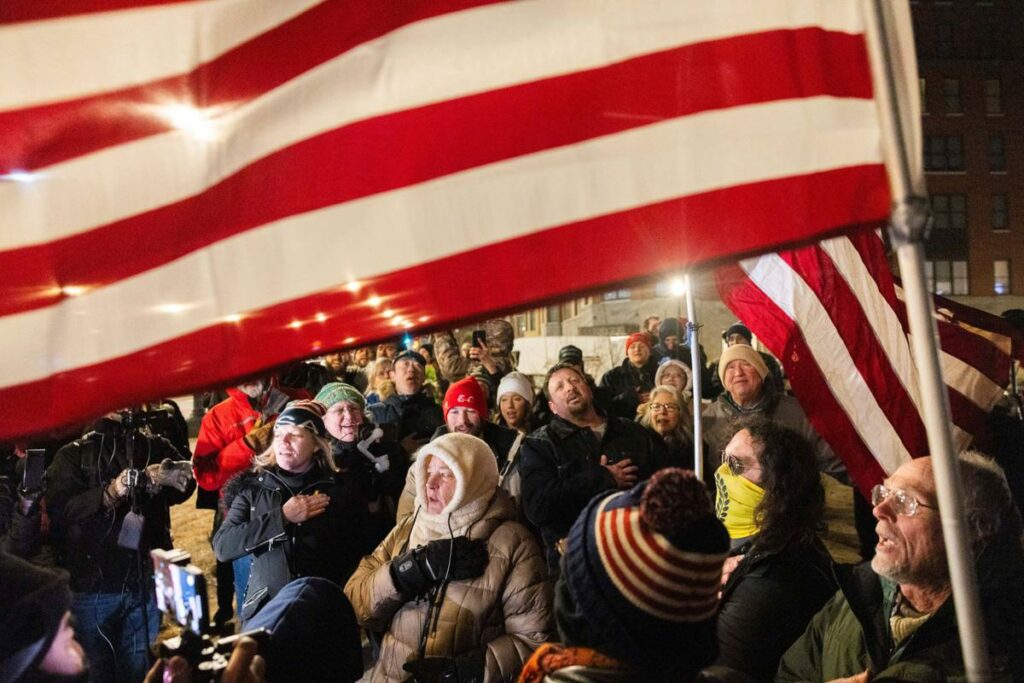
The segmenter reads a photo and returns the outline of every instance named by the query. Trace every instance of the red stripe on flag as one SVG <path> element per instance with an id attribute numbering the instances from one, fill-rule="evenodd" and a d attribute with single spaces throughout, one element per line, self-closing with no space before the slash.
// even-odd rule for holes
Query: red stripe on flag
<path id="1" fill-rule="evenodd" d="M 890 264 L 884 248 L 884 244 L 877 230 L 860 230 L 847 235 L 849 240 L 861 258 L 875 284 L 879 293 L 894 311 L 902 310 L 902 304 L 897 298 L 894 287 L 894 280 Z M 901 318 L 904 334 L 907 331 L 906 321 Z"/>
<path id="2" fill-rule="evenodd" d="M 723 301 L 740 320 L 748 321 L 759 338 L 783 363 L 794 391 L 803 405 L 815 407 L 807 415 L 815 429 L 831 446 L 844 463 L 851 478 L 863 494 L 869 497 L 871 487 L 885 479 L 885 472 L 856 431 L 847 414 L 828 388 L 828 383 L 798 328 L 788 315 L 751 282 L 737 264 L 719 268 L 715 274 Z"/>
<path id="3" fill-rule="evenodd" d="M 431 329 L 441 329 L 533 303 L 543 303 L 724 256 L 805 240 L 851 221 L 872 225 L 888 216 L 889 194 L 884 167 L 872 165 L 730 188 L 605 216 L 527 235 L 371 279 L 362 292 L 385 297 L 395 313 L 414 321 L 426 314 Z M 397 335 L 398 328 L 388 325 L 379 313 L 341 288 L 264 308 L 237 324 L 214 325 L 109 361 L 59 372 L 50 378 L 0 389 L 5 418 L 0 421 L 0 440 L 85 421 L 103 413 L 138 401 L 140 396 L 176 396 L 203 387 L 214 386 L 295 359 Z M 516 277 L 494 278 L 495 263 L 516 263 Z M 488 282 L 471 296 L 452 296 L 465 290 L 465 282 Z M 707 224 L 730 236 L 729 241 L 707 239 Z M 576 263 L 601 276 L 588 279 L 583 289 Z M 329 314 L 325 322 L 317 322 L 318 313 Z M 290 326 L 295 321 L 306 321 L 298 330 Z M 357 329 L 359 339 L 345 341 Z M 100 381 L 115 376 L 116 382 Z"/>
<path id="4" fill-rule="evenodd" d="M 807 66 L 801 56 L 825 49 L 843 60 L 865 60 L 863 43 L 858 37 L 809 29 L 791 32 L 775 32 L 696 45 L 642 57 L 619 64 L 370 119 L 311 138 L 261 159 L 197 196 L 61 240 L 0 253 L 0 272 L 5 273 L 0 316 L 50 305 L 61 299 L 60 286 L 70 284 L 97 288 L 154 268 L 221 240 L 275 220 L 418 183 L 474 167 L 614 133 L 687 114 L 769 100 L 825 95 L 863 97 L 871 95 L 867 71 L 846 66 L 835 74 L 829 65 Z M 706 79 L 718 67 L 735 74 L 730 88 L 676 88 L 680 72 Z M 817 198 L 796 196 L 810 213 L 816 210 Z M 763 54 L 790 54 L 788 59 L 761 60 Z M 837 225 L 844 223 L 843 212 L 834 211 Z M 738 210 L 727 205 L 721 215 Z M 722 218 L 716 215 L 709 224 L 719 224 Z M 506 136 L 494 131 L 514 131 Z"/>
<path id="5" fill-rule="evenodd" d="M 428 2 L 400 2 L 372 3 L 335 0 L 315 6 L 300 15 L 202 65 L 188 73 L 108 93 L 0 113 L 0 174 L 14 170 L 31 171 L 108 147 L 172 130 L 171 123 L 157 114 L 152 107 L 177 104 L 200 108 L 223 106 L 236 107 L 357 46 L 417 21 L 503 0 L 432 0 Z"/>
<path id="6" fill-rule="evenodd" d="M 838 333 L 847 347 L 855 365 L 882 411 L 887 417 L 909 452 L 913 453 L 918 445 L 926 442 L 926 431 L 916 406 L 876 335 L 858 300 L 828 254 L 818 244 L 800 249 L 780 252 L 779 256 L 794 269 L 810 288 L 828 314 Z"/>
<path id="7" fill-rule="evenodd" d="M 54 19 L 85 14 L 135 9 L 160 5 L 181 4 L 195 0 L 3 0 L 0 4 L 0 24 Z"/>

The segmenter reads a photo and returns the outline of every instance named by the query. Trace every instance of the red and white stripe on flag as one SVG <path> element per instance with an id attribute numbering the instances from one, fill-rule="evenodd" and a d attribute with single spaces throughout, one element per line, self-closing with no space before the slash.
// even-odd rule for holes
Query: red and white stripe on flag
<path id="1" fill-rule="evenodd" d="M 919 384 L 911 353 L 905 307 L 898 294 L 879 233 L 869 228 L 809 246 L 750 259 L 715 271 L 719 292 L 727 305 L 783 363 L 795 395 L 806 408 L 812 424 L 844 461 L 855 483 L 866 493 L 907 459 L 928 454 Z M 949 394 L 955 443 L 964 448 L 984 427 L 985 416 L 1002 395 L 1013 355 L 1020 355 L 1020 339 L 1005 320 L 936 296 L 937 319 L 941 342 L 941 363 Z"/>
<path id="2" fill-rule="evenodd" d="M 90 418 L 111 408 L 214 384 L 322 351 L 448 325 L 715 259 L 773 248 L 885 218 L 890 200 L 859 4 L 841 0 L 762 0 L 756 3 L 691 3 L 674 0 L 503 2 L 460 0 L 372 3 L 341 0 L 67 1 L 4 0 L 0 14 L 0 332 L 6 355 L 0 374 L 0 439 Z"/>

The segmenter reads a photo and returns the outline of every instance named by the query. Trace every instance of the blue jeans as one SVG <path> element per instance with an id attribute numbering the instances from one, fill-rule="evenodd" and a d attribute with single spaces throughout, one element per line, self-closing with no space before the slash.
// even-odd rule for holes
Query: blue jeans
<path id="1" fill-rule="evenodd" d="M 247 586 L 251 570 L 253 559 L 253 555 L 246 555 L 232 561 L 232 565 L 234 576 L 234 584 L 237 610 L 240 622 L 241 607 L 244 602 Z"/>
<path id="2" fill-rule="evenodd" d="M 148 590 L 143 620 L 143 606 L 136 592 L 108 593 L 75 593 L 71 609 L 76 622 L 75 629 L 77 639 L 83 647 L 89 663 L 89 680 L 95 682 L 138 683 L 144 679 L 150 666 L 149 647 L 157 638 L 160 625 L 160 617 L 152 587 Z M 146 636 L 148 622 L 148 643 Z"/>

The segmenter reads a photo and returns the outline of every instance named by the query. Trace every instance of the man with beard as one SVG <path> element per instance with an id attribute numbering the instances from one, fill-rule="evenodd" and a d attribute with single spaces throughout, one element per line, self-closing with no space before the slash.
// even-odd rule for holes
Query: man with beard
<path id="1" fill-rule="evenodd" d="M 961 680 L 965 677 L 938 505 L 931 457 L 908 461 L 871 492 L 879 542 L 870 564 L 837 567 L 840 591 L 813 619 L 805 633 L 783 656 L 776 681 Z M 1019 587 L 1024 558 L 1021 540 L 1022 523 L 1001 467 L 978 453 L 969 452 L 959 455 L 958 468 L 963 488 L 965 515 L 979 586 L 979 594 L 988 640 L 991 680 L 1024 680 L 1024 597 Z"/>
<path id="2" fill-rule="evenodd" d="M 555 577 L 559 570 L 560 546 L 576 518 L 593 496 L 608 490 L 629 488 L 667 464 L 664 446 L 657 438 L 635 422 L 623 418 L 602 416 L 595 410 L 592 392 L 585 376 L 573 365 L 559 362 L 546 373 L 545 390 L 553 416 L 550 423 L 534 432 L 522 441 L 520 456 L 523 504 L 527 519 L 541 530 L 550 570 Z"/>

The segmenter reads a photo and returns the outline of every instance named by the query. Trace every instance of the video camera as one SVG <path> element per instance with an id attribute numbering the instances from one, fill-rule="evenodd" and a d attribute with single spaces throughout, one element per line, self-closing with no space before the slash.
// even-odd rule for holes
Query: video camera
<path id="1" fill-rule="evenodd" d="M 189 563 L 190 554 L 181 550 L 158 550 L 150 551 L 154 567 L 155 588 L 157 605 L 160 611 L 172 617 L 182 628 L 181 634 L 160 642 L 160 657 L 182 656 L 189 664 L 193 673 L 192 680 L 201 683 L 208 681 L 218 681 L 227 665 L 230 654 L 238 640 L 243 637 L 250 637 L 256 640 L 262 649 L 269 634 L 265 628 L 217 639 L 209 633 L 209 614 L 207 584 L 205 577 L 199 568 Z"/>

